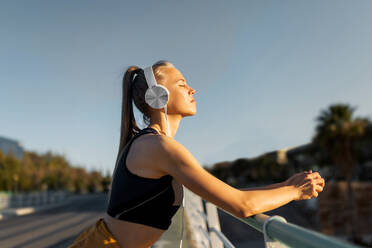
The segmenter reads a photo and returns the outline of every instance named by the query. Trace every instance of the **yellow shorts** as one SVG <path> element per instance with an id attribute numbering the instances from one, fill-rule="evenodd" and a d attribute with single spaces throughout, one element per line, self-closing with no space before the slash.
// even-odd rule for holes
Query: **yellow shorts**
<path id="1" fill-rule="evenodd" d="M 91 226 L 80 234 L 73 244 L 68 247 L 69 248 L 85 248 L 83 247 L 90 248 L 120 248 L 119 244 L 107 227 L 106 223 L 104 222 L 103 218 L 101 218 L 94 224 L 96 225 Z"/>

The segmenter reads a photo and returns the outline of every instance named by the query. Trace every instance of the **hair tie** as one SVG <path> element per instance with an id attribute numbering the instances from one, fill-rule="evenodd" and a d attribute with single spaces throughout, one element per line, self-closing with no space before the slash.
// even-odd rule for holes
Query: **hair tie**
<path id="1" fill-rule="evenodd" d="M 133 71 L 137 74 L 144 73 L 143 69 L 139 68 Z"/>
<path id="2" fill-rule="evenodd" d="M 141 69 L 139 68 L 135 70 L 133 70 L 133 74 L 132 81 L 133 82 L 137 76 L 137 74 L 138 76 Z"/>

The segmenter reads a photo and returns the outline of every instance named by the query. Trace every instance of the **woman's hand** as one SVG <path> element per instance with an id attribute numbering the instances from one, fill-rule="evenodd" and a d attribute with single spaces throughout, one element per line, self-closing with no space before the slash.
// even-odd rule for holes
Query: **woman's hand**
<path id="1" fill-rule="evenodd" d="M 317 197 L 319 192 L 322 192 L 325 185 L 325 181 L 320 175 L 318 172 L 312 172 L 312 170 L 308 171 L 306 171 L 295 174 L 285 181 L 284 184 L 288 186 L 293 186 L 297 189 L 298 195 L 299 196 L 296 196 L 294 200 L 297 201 L 302 200 L 306 200 Z"/>

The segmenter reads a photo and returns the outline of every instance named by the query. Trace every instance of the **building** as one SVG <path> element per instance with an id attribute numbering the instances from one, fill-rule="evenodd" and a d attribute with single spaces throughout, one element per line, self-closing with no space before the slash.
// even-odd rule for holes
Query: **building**
<path id="1" fill-rule="evenodd" d="M 22 146 L 20 145 L 18 141 L 10 139 L 4 137 L 0 137 L 0 149 L 2 152 L 3 153 L 7 155 L 12 154 L 18 159 L 20 159 L 22 158 L 24 154 L 24 150 Z"/>

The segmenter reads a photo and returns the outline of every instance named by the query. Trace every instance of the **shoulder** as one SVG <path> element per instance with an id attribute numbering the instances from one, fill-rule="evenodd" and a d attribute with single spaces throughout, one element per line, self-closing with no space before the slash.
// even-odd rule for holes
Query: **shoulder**
<path id="1" fill-rule="evenodd" d="M 144 141 L 148 150 L 151 151 L 152 157 L 159 161 L 159 165 L 164 171 L 169 172 L 169 166 L 180 165 L 188 163 L 190 159 L 193 159 L 193 157 L 186 147 L 176 140 L 170 137 L 162 135 L 148 135 Z"/>
<path id="2" fill-rule="evenodd" d="M 176 153 L 180 153 L 188 151 L 185 146 L 184 147 L 181 143 L 170 137 L 162 135 L 151 135 L 147 137 L 147 145 L 153 150 L 157 152 L 162 155 L 166 155 L 170 156 L 171 155 L 175 155 Z"/>

